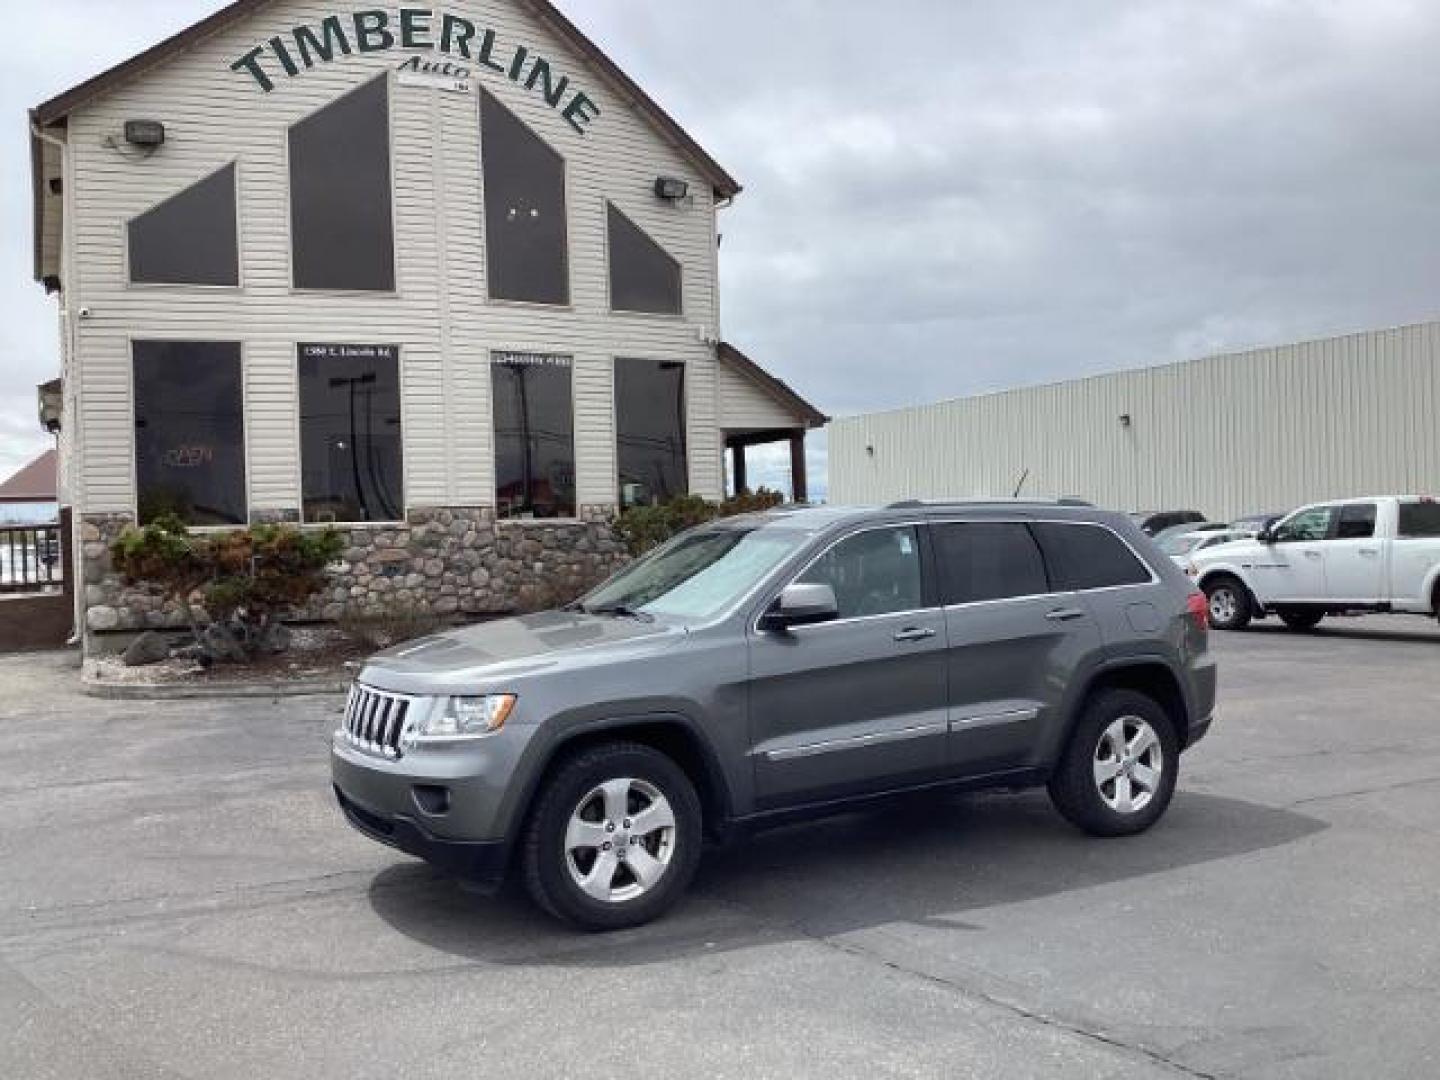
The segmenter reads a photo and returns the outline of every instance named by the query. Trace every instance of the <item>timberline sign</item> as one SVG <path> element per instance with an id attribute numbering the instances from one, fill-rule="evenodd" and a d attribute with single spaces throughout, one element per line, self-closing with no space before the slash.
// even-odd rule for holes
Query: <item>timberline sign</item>
<path id="1" fill-rule="evenodd" d="M 475 70 L 500 75 L 542 97 L 581 136 L 600 114 L 599 106 L 584 91 L 574 88 L 569 76 L 558 73 L 553 63 L 524 45 L 504 43 L 497 31 L 456 15 L 427 8 L 401 7 L 394 13 L 380 9 L 357 11 L 348 15 L 331 15 L 314 24 L 303 24 L 256 46 L 229 65 L 231 70 L 250 79 L 267 94 L 275 90 L 277 79 L 295 77 L 321 63 L 329 63 L 342 56 L 388 52 L 395 49 L 433 52 L 449 59 L 428 61 L 415 56 L 401 65 L 401 81 L 467 93 Z"/>

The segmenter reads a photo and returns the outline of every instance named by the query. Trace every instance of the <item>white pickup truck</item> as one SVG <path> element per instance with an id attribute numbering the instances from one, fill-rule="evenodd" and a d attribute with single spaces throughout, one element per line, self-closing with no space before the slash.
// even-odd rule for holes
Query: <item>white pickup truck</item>
<path id="1" fill-rule="evenodd" d="M 1275 615 L 1293 630 L 1313 630 L 1327 615 L 1373 612 L 1411 613 L 1432 616 L 1440 614 L 1440 499 L 1387 497 L 1347 500 L 1302 507 L 1255 538 L 1218 545 L 1195 554 L 1188 569 L 1208 599 L 1211 624 L 1219 630 L 1242 630 L 1254 619 Z"/>

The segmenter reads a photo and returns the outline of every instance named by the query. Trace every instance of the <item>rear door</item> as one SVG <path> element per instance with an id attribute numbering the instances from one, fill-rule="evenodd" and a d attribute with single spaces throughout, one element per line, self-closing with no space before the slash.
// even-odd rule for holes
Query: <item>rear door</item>
<path id="1" fill-rule="evenodd" d="M 766 809 L 903 786 L 943 776 L 946 768 L 946 685 L 944 616 L 934 598 L 919 530 L 911 524 L 860 529 L 833 544 L 794 579 L 801 582 L 823 582 L 834 588 L 841 616 L 837 621 L 773 634 L 752 628 L 750 706 L 758 804 Z"/>
<path id="2" fill-rule="evenodd" d="M 1398 520 L 1391 543 L 1389 597 L 1399 609 L 1416 611 L 1432 611 L 1431 583 L 1440 564 L 1440 502 L 1432 498 L 1402 500 L 1398 505 Z"/>
<path id="3" fill-rule="evenodd" d="M 1386 548 L 1378 534 L 1379 508 L 1375 502 L 1357 502 L 1339 505 L 1331 539 L 1323 542 L 1326 595 L 1336 600 L 1377 603 L 1386 598 Z"/>
<path id="4" fill-rule="evenodd" d="M 1062 697 L 1077 666 L 1100 645 L 1094 616 L 1074 592 L 1052 588 L 1038 541 L 1026 522 L 939 522 L 931 527 L 941 599 L 944 604 L 947 647 L 949 754 L 953 766 L 959 775 L 980 775 L 1029 764 L 1047 729 L 1061 721 Z"/>

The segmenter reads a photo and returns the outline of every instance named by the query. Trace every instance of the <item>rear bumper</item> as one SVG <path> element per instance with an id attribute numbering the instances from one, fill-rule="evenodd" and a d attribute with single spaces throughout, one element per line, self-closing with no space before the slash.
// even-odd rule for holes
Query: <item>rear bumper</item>
<path id="1" fill-rule="evenodd" d="M 367 837 L 420 859 L 482 891 L 495 891 L 503 884 L 508 864 L 509 846 L 505 841 L 474 842 L 453 840 L 437 837 L 411 818 L 380 813 L 353 800 L 336 784 L 333 788 L 338 802 L 349 824 Z"/>
<path id="2" fill-rule="evenodd" d="M 1213 715 L 1209 715 L 1190 725 L 1184 750 L 1194 746 L 1209 734 L 1214 719 Z"/>

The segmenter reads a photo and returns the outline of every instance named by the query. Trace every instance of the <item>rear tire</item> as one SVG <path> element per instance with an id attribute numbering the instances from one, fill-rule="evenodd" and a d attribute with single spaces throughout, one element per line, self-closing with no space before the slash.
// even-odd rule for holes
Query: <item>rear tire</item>
<path id="1" fill-rule="evenodd" d="M 588 930 L 611 931 L 643 925 L 665 913 L 685 893 L 698 865 L 702 840 L 702 808 L 693 783 L 671 758 L 650 747 L 633 743 L 611 743 L 589 749 L 560 764 L 544 781 L 526 828 L 523 847 L 524 881 L 533 900 L 551 915 Z"/>
<path id="2" fill-rule="evenodd" d="M 1239 579 L 1226 575 L 1208 581 L 1203 587 L 1207 601 L 1210 625 L 1219 631 L 1240 631 L 1248 627 L 1254 616 L 1253 604 L 1248 590 Z"/>
<path id="3" fill-rule="evenodd" d="M 1175 789 L 1181 750 L 1173 721 L 1157 701 L 1137 691 L 1115 689 L 1102 692 L 1089 701 L 1048 784 L 1050 797 L 1060 814 L 1084 832 L 1097 837 L 1116 837 L 1136 834 L 1151 828 L 1167 810 Z"/>
<path id="4" fill-rule="evenodd" d="M 1282 622 L 1291 630 L 1297 632 L 1309 632 L 1318 627 L 1325 617 L 1325 612 L 1292 608 L 1290 609 L 1280 609 L 1277 613 Z"/>

